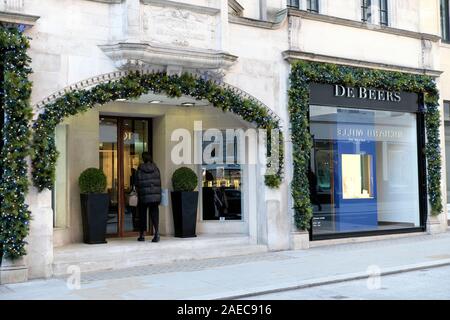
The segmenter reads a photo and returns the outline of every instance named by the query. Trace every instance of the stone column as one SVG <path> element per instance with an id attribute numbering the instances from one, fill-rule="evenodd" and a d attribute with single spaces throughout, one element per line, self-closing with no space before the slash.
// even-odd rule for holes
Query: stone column
<path id="1" fill-rule="evenodd" d="M 267 245 L 270 251 L 282 250 L 286 250 L 290 249 L 290 219 L 285 204 L 282 200 L 283 198 L 281 195 L 283 189 L 282 185 L 279 190 L 272 190 L 268 192 L 273 194 L 273 195 L 277 194 L 276 198 L 271 196 L 266 202 L 266 212 L 267 234 Z"/>
<path id="2" fill-rule="evenodd" d="M 34 188 L 31 188 L 27 199 L 32 215 L 32 219 L 30 222 L 30 232 L 27 238 L 28 245 L 27 248 L 27 255 L 25 258 L 28 269 L 28 276 L 30 279 L 37 278 L 49 278 L 52 274 L 53 252 L 53 211 L 51 205 L 52 201 L 51 196 L 51 191 L 47 190 L 40 193 Z"/>
<path id="3" fill-rule="evenodd" d="M 36 188 L 31 188 L 26 200 L 32 215 L 32 219 L 30 222 L 30 231 L 26 240 L 28 244 L 26 247 L 27 255 L 18 259 L 13 260 L 7 259 L 3 259 L 0 269 L 0 284 L 23 282 L 35 278 L 49 278 L 52 274 L 53 252 L 53 214 L 51 206 L 51 192 L 48 191 L 38 194 Z"/>
<path id="4" fill-rule="evenodd" d="M 267 237 L 267 243 L 269 250 L 273 251 L 278 250 L 288 250 L 290 246 L 291 217 L 288 208 L 288 184 L 284 178 L 279 188 L 274 189 L 267 187 L 264 183 L 264 177 L 262 174 L 261 179 L 263 183 L 263 191 L 265 188 L 266 213 L 265 218 Z M 266 169 L 266 165 L 264 162 L 264 166 L 260 166 L 263 174 Z M 264 150 L 264 147 L 260 147 L 260 150 Z M 265 159 L 265 151 L 262 159 Z M 275 140 L 273 140 L 276 144 Z"/>
<path id="5" fill-rule="evenodd" d="M 442 161 L 441 179 L 441 183 L 442 203 L 443 209 L 441 214 L 437 216 L 433 216 L 429 215 L 427 221 L 426 229 L 429 234 L 434 234 L 446 232 L 448 228 L 447 205 L 447 192 L 446 175 L 447 167 L 446 169 L 447 161 L 445 151 L 445 132 L 443 103 L 443 99 L 441 99 L 440 102 L 440 142 L 441 157 Z M 442 90 L 442 83 L 439 77 L 435 80 L 440 91 Z"/>
<path id="6" fill-rule="evenodd" d="M 28 280 L 28 269 L 25 262 L 25 260 L 23 257 L 15 260 L 3 259 L 0 268 L 0 285 L 5 284 L 24 282 Z"/>

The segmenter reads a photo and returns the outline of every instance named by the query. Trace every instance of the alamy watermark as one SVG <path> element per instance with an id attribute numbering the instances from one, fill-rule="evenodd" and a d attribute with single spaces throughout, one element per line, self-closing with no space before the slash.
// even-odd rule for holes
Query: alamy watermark
<path id="1" fill-rule="evenodd" d="M 193 132 L 184 128 L 175 129 L 171 134 L 171 141 L 176 143 L 171 150 L 171 160 L 174 165 L 211 164 L 216 164 L 220 165 L 231 164 L 245 164 L 254 165 L 259 164 L 263 165 L 264 170 L 263 174 L 276 174 L 279 172 L 280 164 L 279 160 L 280 130 L 276 129 L 271 130 L 250 128 L 246 129 L 236 128 L 225 129 L 209 128 L 204 131 L 202 121 L 194 121 L 194 128 Z"/>
<path id="2" fill-rule="evenodd" d="M 66 280 L 66 285 L 69 290 L 77 290 L 81 289 L 81 268 L 77 265 L 70 265 L 69 267 L 68 265 L 66 272 L 69 276 Z"/>
<path id="3" fill-rule="evenodd" d="M 368 275 L 368 277 L 366 283 L 368 289 L 371 290 L 377 290 L 381 289 L 381 268 L 377 265 L 369 265 L 366 271 Z"/>

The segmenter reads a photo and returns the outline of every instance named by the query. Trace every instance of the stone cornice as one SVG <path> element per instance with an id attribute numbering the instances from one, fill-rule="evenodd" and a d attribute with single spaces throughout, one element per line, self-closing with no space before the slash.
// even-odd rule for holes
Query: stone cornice
<path id="1" fill-rule="evenodd" d="M 232 12 L 230 12 L 232 15 L 237 16 L 242 16 L 244 9 L 244 7 L 236 0 L 228 0 L 228 5 Z"/>
<path id="2" fill-rule="evenodd" d="M 199 6 L 190 4 L 167 0 L 142 0 L 140 1 L 144 4 L 157 6 L 164 7 L 171 7 L 179 9 L 183 9 L 199 13 L 211 15 L 216 15 L 220 12 L 219 8 L 208 7 L 204 6 Z"/>
<path id="3" fill-rule="evenodd" d="M 433 42 L 438 42 L 441 38 L 437 35 L 423 33 L 400 29 L 389 27 L 366 23 L 358 21 L 347 19 L 330 16 L 321 14 L 311 13 L 307 11 L 293 8 L 288 8 L 288 16 L 300 17 L 304 19 L 318 21 L 332 24 L 368 30 L 378 32 L 423 40 L 429 40 Z"/>
<path id="4" fill-rule="evenodd" d="M 39 16 L 21 13 L 0 11 L 0 22 L 1 24 L 12 25 L 16 25 L 18 26 L 22 25 L 26 27 L 32 27 L 40 17 Z"/>
<path id="5" fill-rule="evenodd" d="M 434 77 L 439 77 L 444 71 L 425 69 L 408 67 L 374 62 L 361 60 L 353 60 L 353 59 L 324 55 L 307 52 L 298 51 L 292 50 L 287 50 L 282 53 L 284 59 L 291 63 L 297 60 L 303 60 L 321 62 L 338 64 L 345 65 L 368 68 L 395 71 L 403 72 L 407 73 L 428 75 Z"/>
<path id="6" fill-rule="evenodd" d="M 136 67 L 173 66 L 177 66 L 184 69 L 215 70 L 223 70 L 228 68 L 237 60 L 236 56 L 224 52 L 208 50 L 182 48 L 165 46 L 158 46 L 147 43 L 118 43 L 116 44 L 100 46 L 104 53 L 113 60 L 118 68 L 123 69 L 127 69 Z"/>
<path id="7" fill-rule="evenodd" d="M 102 3 L 115 4 L 119 4 L 123 2 L 125 0 L 89 0 L 87 1 L 98 2 Z"/>
<path id="8" fill-rule="evenodd" d="M 232 23 L 259 28 L 268 29 L 277 29 L 281 27 L 287 16 L 287 10 L 285 9 L 280 11 L 279 11 L 276 16 L 274 21 L 265 21 L 263 20 L 253 19 L 245 17 L 240 17 L 230 14 L 229 15 L 229 22 Z"/>

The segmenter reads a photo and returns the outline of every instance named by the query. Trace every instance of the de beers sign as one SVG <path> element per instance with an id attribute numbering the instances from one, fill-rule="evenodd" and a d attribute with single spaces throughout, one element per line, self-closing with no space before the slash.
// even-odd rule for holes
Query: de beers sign
<path id="1" fill-rule="evenodd" d="M 347 87 L 340 85 L 334 85 L 334 97 L 342 97 L 353 98 L 374 100 L 391 102 L 395 102 L 399 103 L 402 100 L 400 92 L 394 92 L 383 90 L 372 89 L 363 87 L 353 88 L 355 87 Z"/>
<path id="2" fill-rule="evenodd" d="M 315 105 L 334 106 L 369 109 L 384 110 L 404 112 L 419 112 L 419 98 L 416 93 L 406 92 L 400 92 L 357 86 L 353 87 L 336 84 L 320 84 L 312 83 L 310 86 L 310 104 Z"/>

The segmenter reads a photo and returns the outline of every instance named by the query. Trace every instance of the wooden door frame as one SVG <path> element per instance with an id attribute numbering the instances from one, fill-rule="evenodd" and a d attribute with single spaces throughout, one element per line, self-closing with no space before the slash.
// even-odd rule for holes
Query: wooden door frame
<path id="1" fill-rule="evenodd" d="M 123 138 L 124 134 L 124 120 L 144 120 L 148 121 L 148 151 L 153 156 L 153 138 L 152 134 L 153 128 L 153 119 L 149 117 L 118 116 L 112 115 L 104 115 L 100 114 L 99 117 L 104 118 L 115 119 L 117 124 L 117 143 L 118 183 L 118 203 L 117 210 L 118 220 L 117 233 L 113 234 L 107 234 L 107 238 L 118 238 L 138 236 L 139 232 L 135 231 L 124 232 L 125 204 L 126 200 L 124 186 L 125 179 L 124 174 L 124 142 Z M 150 230 L 146 231 L 146 235 L 153 235 L 151 227 Z M 139 215 L 138 208 L 135 209 Z"/>

